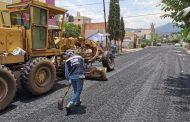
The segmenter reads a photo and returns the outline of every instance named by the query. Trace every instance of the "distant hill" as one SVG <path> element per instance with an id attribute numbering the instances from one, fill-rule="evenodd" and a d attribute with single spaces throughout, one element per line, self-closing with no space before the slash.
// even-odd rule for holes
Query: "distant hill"
<path id="1" fill-rule="evenodd" d="M 163 35 L 161 34 L 167 34 L 173 32 L 179 32 L 182 30 L 174 24 L 172 23 L 167 23 L 167 24 L 160 26 L 156 28 L 156 33 Z"/>
<path id="2" fill-rule="evenodd" d="M 133 28 L 125 28 L 126 31 L 135 32 L 142 30 L 142 28 L 135 29 Z"/>
<path id="3" fill-rule="evenodd" d="M 167 24 L 160 26 L 156 28 L 156 33 L 157 33 L 161 35 L 170 34 L 168 33 L 175 32 L 179 32 L 182 30 L 174 24 L 172 23 L 167 23 Z M 136 32 L 141 30 L 141 28 L 137 29 L 129 28 L 124 29 L 127 31 Z"/>

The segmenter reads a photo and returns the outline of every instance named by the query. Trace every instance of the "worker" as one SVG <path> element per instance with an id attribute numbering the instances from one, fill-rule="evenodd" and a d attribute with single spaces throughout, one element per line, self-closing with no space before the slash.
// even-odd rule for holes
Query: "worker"
<path id="1" fill-rule="evenodd" d="M 85 69 L 84 63 L 84 59 L 82 57 L 75 54 L 74 51 L 70 50 L 69 49 L 66 53 L 68 57 L 68 60 L 66 61 L 65 68 L 65 75 L 66 79 L 70 82 L 73 88 L 74 92 L 74 93 L 69 103 L 67 104 L 66 109 L 66 115 L 67 115 L 72 111 L 72 107 L 75 106 L 80 106 L 80 105 L 82 102 L 80 98 L 83 88 L 83 84 L 85 76 L 84 75 L 84 67 Z"/>
<path id="2" fill-rule="evenodd" d="M 111 47 L 113 56 L 115 59 L 115 55 L 117 51 L 117 48 L 115 44 L 112 44 Z"/>

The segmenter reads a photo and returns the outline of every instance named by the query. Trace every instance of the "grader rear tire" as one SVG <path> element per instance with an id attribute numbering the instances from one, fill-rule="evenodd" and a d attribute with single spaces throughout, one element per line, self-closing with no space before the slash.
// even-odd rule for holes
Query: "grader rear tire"
<path id="1" fill-rule="evenodd" d="M 0 111 L 4 110 L 12 101 L 15 96 L 16 90 L 17 89 L 16 86 L 16 80 L 13 73 L 7 68 L 4 66 L 0 65 Z"/>
<path id="2" fill-rule="evenodd" d="M 115 65 L 114 58 L 111 52 L 107 51 L 105 51 L 102 56 L 102 61 L 103 67 L 106 67 L 107 69 L 107 71 L 111 71 L 114 70 Z"/>
<path id="3" fill-rule="evenodd" d="M 56 70 L 54 65 L 46 58 L 39 57 L 41 58 L 36 58 L 27 62 L 21 74 L 21 83 L 24 89 L 28 90 L 27 91 L 33 95 L 40 95 L 45 93 L 49 91 L 53 88 L 55 82 L 56 74 Z"/>

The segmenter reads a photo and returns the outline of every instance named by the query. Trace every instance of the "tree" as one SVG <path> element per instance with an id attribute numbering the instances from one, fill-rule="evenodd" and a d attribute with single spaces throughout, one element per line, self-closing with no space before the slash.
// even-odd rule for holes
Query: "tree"
<path id="1" fill-rule="evenodd" d="M 184 40 L 184 41 L 188 43 L 190 43 L 190 37 L 189 37 Z"/>
<path id="2" fill-rule="evenodd" d="M 155 34 L 153 40 L 156 42 L 154 43 L 159 43 L 163 41 L 163 37 L 159 36 L 161 35 Z"/>
<path id="3" fill-rule="evenodd" d="M 181 33 L 183 38 L 186 38 L 188 35 L 190 31 L 190 20 L 189 22 L 190 14 L 190 1 L 188 0 L 162 0 L 162 10 L 166 12 L 170 12 L 162 16 L 164 17 L 168 17 L 172 18 L 174 23 L 183 29 Z"/>
<path id="4" fill-rule="evenodd" d="M 76 38 L 80 36 L 81 34 L 81 26 L 79 25 L 75 25 L 71 23 L 66 23 L 65 26 L 65 31 L 64 36 L 67 38 L 71 37 Z"/>
<path id="5" fill-rule="evenodd" d="M 108 26 L 107 30 L 110 35 L 109 37 L 110 41 L 114 39 L 114 31 L 115 25 L 114 27 L 115 23 L 115 2 L 117 1 L 113 0 L 110 0 L 109 12 L 108 21 Z"/>
<path id="6" fill-rule="evenodd" d="M 121 53 L 122 51 L 122 46 L 125 35 L 125 26 L 124 22 L 123 17 L 121 17 L 120 28 L 120 32 L 121 36 L 120 37 L 121 43 L 120 47 L 121 49 Z"/>
<path id="7" fill-rule="evenodd" d="M 120 11 L 119 0 L 110 0 L 110 6 L 108 20 L 108 29 L 107 27 L 108 33 L 110 34 L 109 38 L 111 40 L 109 41 L 114 40 L 115 45 L 117 40 L 118 42 L 120 38 Z"/>
<path id="8" fill-rule="evenodd" d="M 178 39 L 170 38 L 169 41 L 171 43 L 176 44 L 174 43 L 179 43 L 181 41 Z"/>
<path id="9" fill-rule="evenodd" d="M 118 51 L 120 50 L 119 47 L 120 49 L 119 43 L 121 34 L 120 31 L 121 33 L 120 28 L 120 20 L 121 22 L 120 17 L 120 9 L 119 0 L 116 0 L 115 7 L 115 22 L 114 35 L 114 40 L 118 42 Z"/>

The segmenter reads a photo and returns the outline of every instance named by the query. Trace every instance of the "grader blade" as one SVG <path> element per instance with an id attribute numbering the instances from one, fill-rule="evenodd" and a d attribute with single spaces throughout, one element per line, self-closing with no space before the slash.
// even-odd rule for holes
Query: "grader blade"
<path id="1" fill-rule="evenodd" d="M 106 72 L 107 74 L 107 68 L 103 67 L 89 67 L 85 69 L 85 75 L 86 79 L 96 80 L 100 80 L 105 81 L 107 80 Z"/>

